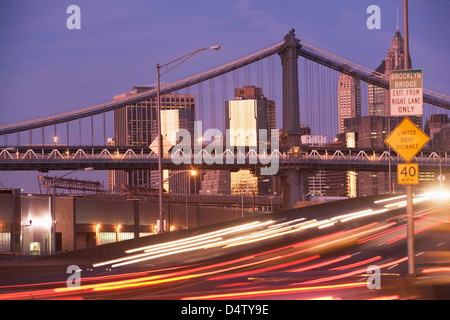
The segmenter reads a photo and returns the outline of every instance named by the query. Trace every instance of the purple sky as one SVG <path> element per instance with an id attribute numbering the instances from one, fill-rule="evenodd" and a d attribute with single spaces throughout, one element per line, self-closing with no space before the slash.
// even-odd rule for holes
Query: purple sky
<path id="1" fill-rule="evenodd" d="M 1 0 L 0 8 L 0 125 L 29 120 L 64 112 L 111 100 L 114 95 L 129 91 L 133 85 L 154 83 L 156 78 L 155 64 L 166 62 L 199 48 L 219 44 L 222 50 L 199 54 L 167 75 L 163 81 L 175 81 L 237 59 L 282 41 L 284 36 L 291 28 L 295 28 L 297 37 L 366 67 L 375 69 L 385 57 L 395 31 L 398 5 L 400 29 L 403 35 L 402 0 L 340 0 L 317 0 L 269 0 L 174 0 L 94 0 Z M 447 65 L 450 60 L 449 19 L 450 1 L 409 0 L 410 51 L 414 68 L 423 68 L 425 87 L 450 96 L 450 76 Z M 36 172 L 0 172 L 0 183 L 7 187 L 21 187 L 27 192 L 38 192 Z M 67 30 L 67 7 L 73 3 L 81 8 L 81 30 Z M 369 5 L 378 5 L 381 10 L 381 30 L 369 30 L 366 26 L 367 15 L 366 10 Z M 77 173 L 72 176 L 107 182 L 106 173 Z M 51 172 L 58 175 L 63 172 Z"/>

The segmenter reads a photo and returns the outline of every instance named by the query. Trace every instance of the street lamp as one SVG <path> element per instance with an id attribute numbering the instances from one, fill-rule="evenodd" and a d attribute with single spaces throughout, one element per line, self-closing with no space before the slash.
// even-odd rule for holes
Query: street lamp
<path id="1" fill-rule="evenodd" d="M 159 187 L 159 213 L 160 227 L 158 231 L 160 233 L 164 232 L 163 223 L 163 179 L 162 157 L 163 151 L 163 141 L 161 131 L 161 112 L 160 89 L 160 77 L 164 75 L 173 69 L 199 52 L 210 49 L 213 50 L 219 50 L 220 46 L 216 46 L 206 47 L 194 51 L 174 60 L 162 65 L 156 64 L 157 74 L 157 109 L 158 115 L 157 120 L 158 140 L 159 138 L 158 149 L 158 165 Z M 167 66 L 167 70 L 160 74 L 160 69 Z M 176 64 L 171 67 L 168 67 L 175 62 Z"/>
<path id="2" fill-rule="evenodd" d="M 186 229 L 190 228 L 189 227 L 189 221 L 188 200 L 188 191 L 190 195 L 191 193 L 191 187 L 190 178 L 191 176 L 195 176 L 197 175 L 197 171 L 195 170 L 190 170 L 189 174 L 187 175 L 187 179 L 188 187 L 186 190 Z"/>
<path id="3" fill-rule="evenodd" d="M 99 245 L 99 231 L 101 227 L 101 224 L 97 224 L 95 228 L 95 233 L 96 237 L 95 235 L 96 246 Z"/>
<path id="4" fill-rule="evenodd" d="M 116 242 L 120 241 L 119 240 L 120 235 L 120 231 L 122 227 L 119 223 L 116 227 Z"/>
<path id="5" fill-rule="evenodd" d="M 244 218 L 244 192 L 247 193 L 246 191 L 253 186 L 249 185 L 248 185 L 243 189 L 241 191 L 241 217 Z"/>

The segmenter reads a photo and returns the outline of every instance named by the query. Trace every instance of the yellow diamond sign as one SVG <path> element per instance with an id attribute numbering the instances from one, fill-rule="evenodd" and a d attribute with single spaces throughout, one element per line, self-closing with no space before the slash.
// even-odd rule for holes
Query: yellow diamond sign
<path id="1" fill-rule="evenodd" d="M 405 117 L 400 123 L 390 134 L 385 140 L 385 143 L 389 146 L 400 156 L 407 162 L 410 162 L 417 154 L 428 142 L 431 138 L 421 130 L 409 117 Z"/>

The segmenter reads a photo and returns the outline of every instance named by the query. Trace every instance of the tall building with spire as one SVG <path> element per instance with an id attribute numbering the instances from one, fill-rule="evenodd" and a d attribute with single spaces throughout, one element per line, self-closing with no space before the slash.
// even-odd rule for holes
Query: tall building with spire
<path id="1" fill-rule="evenodd" d="M 361 148 L 381 148 L 385 147 L 384 140 L 393 128 L 400 122 L 401 118 L 397 117 L 390 117 L 390 95 L 389 90 L 368 84 L 368 116 L 357 119 L 344 120 L 345 132 L 355 132 L 358 138 L 357 146 Z M 404 41 L 398 26 L 397 27 L 391 42 L 391 47 L 387 50 L 385 58 L 376 69 L 373 74 L 374 76 L 385 77 L 390 77 L 390 70 L 400 70 L 404 69 L 405 56 Z M 388 173 L 382 172 L 358 172 L 358 192 L 359 196 L 384 193 L 389 192 L 390 184 L 397 179 L 392 174 L 392 181 L 389 181 Z M 421 117 L 412 117 L 416 124 L 421 126 Z M 411 67 L 411 60 L 409 56 L 409 67 Z"/>
<path id="2" fill-rule="evenodd" d="M 385 76 L 390 77 L 390 70 L 399 70 L 404 69 L 405 54 L 404 47 L 404 41 L 397 25 L 397 29 L 391 42 L 391 48 L 387 50 L 386 57 L 377 68 L 374 75 Z M 389 90 L 385 89 L 369 84 L 368 89 L 369 102 L 368 106 L 369 116 L 390 116 L 390 97 Z M 409 56 L 409 69 L 411 66 L 411 59 Z"/>
<path id="3" fill-rule="evenodd" d="M 397 70 L 404 69 L 405 54 L 404 49 L 404 41 L 398 27 L 398 25 L 393 38 L 391 42 L 391 48 L 387 51 L 386 58 L 386 71 L 388 72 L 391 70 Z M 411 61 L 409 61 L 409 69 L 411 65 Z"/>

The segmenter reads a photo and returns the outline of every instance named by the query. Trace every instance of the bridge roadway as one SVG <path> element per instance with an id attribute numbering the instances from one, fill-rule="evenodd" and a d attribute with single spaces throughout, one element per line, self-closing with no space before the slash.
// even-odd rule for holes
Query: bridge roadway
<path id="1" fill-rule="evenodd" d="M 389 151 L 381 149 L 376 150 L 370 149 L 346 148 L 335 149 L 325 148 L 302 147 L 297 153 L 273 151 L 269 156 L 247 150 L 243 153 L 239 153 L 238 150 L 227 150 L 215 160 L 204 148 L 200 153 L 190 155 L 180 164 L 175 163 L 170 154 L 163 157 L 163 165 L 165 169 L 180 170 L 195 168 L 214 170 L 218 169 L 235 171 L 242 169 L 273 168 L 275 172 L 291 169 L 305 170 L 362 171 L 389 171 L 389 165 L 393 166 L 404 162 L 395 152 L 391 152 L 389 162 Z M 158 166 L 158 156 L 148 148 L 137 147 L 101 146 L 93 146 L 33 145 L 31 146 L 7 147 L 0 148 L 0 171 L 25 171 L 29 170 L 45 172 L 52 170 L 71 170 L 89 168 L 96 170 L 134 170 L 141 169 L 156 170 Z M 414 158 L 413 162 L 419 163 L 420 167 L 428 171 L 446 173 L 450 172 L 450 151 L 433 151 L 425 149 Z"/>

